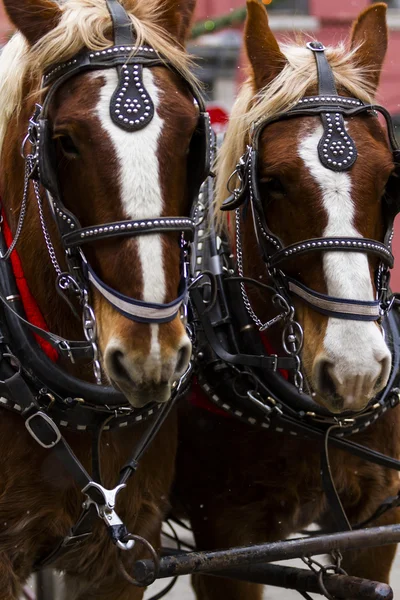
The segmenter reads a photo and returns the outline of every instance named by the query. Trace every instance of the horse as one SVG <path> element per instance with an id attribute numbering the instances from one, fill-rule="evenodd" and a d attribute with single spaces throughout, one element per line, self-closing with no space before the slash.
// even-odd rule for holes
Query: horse
<path id="1" fill-rule="evenodd" d="M 244 42 L 249 62 L 249 76 L 239 92 L 216 163 L 216 216 L 211 205 L 204 210 L 206 191 L 200 203 L 209 226 L 202 225 L 203 238 L 198 238 L 196 261 L 198 287 L 192 287 L 193 323 L 197 336 L 196 357 L 197 386 L 180 409 L 176 484 L 176 511 L 184 510 L 190 521 L 198 550 L 209 550 L 278 541 L 317 523 L 324 532 L 337 529 L 337 518 L 345 523 L 340 530 L 365 523 L 380 525 L 399 523 L 399 508 L 379 512 L 382 501 L 398 492 L 398 473 L 345 451 L 336 442 L 325 457 L 333 479 L 324 487 L 320 477 L 323 442 L 345 440 L 348 431 L 353 442 L 396 459 L 400 458 L 398 394 L 393 396 L 393 410 L 379 400 L 397 377 L 399 365 L 393 354 L 392 336 L 382 332 L 387 277 L 383 294 L 377 272 L 389 270 L 393 218 L 399 204 L 387 199 L 396 180 L 397 155 L 390 115 L 381 107 L 370 108 L 377 88 L 387 45 L 386 4 L 375 3 L 359 15 L 352 28 L 349 43 L 325 48 L 320 42 L 294 43 L 280 47 L 269 26 L 267 11 L 257 0 L 248 0 Z M 261 584 L 195 574 L 192 581 L 198 600 L 261 600 L 264 588 Z M 389 545 L 379 548 L 361 548 L 344 553 L 342 567 L 351 575 L 387 582 L 396 547 Z M 390 143 L 377 117 L 376 109 L 386 114 Z M 332 500 L 327 488 L 338 494 L 343 508 Z"/>
<path id="2" fill-rule="evenodd" d="M 176 415 L 165 409 L 162 429 L 152 421 L 163 412 L 176 385 L 188 368 L 192 346 L 185 329 L 187 242 L 194 229 L 189 213 L 203 156 L 204 128 L 202 102 L 184 45 L 195 4 L 194 0 L 182 5 L 174 0 L 68 0 L 58 3 L 48 0 L 4 1 L 8 17 L 17 31 L 1 53 L 0 180 L 2 211 L 1 246 L 1 347 L 0 572 L 1 600 L 18 600 L 23 583 L 40 565 L 51 564 L 64 572 L 68 599 L 141 599 L 144 590 L 132 585 L 126 570 L 145 549 L 132 536 L 141 536 L 157 549 L 174 469 L 176 446 Z M 122 466 L 125 474 L 137 472 L 126 488 L 126 475 L 115 489 L 115 478 Z M 128 460 L 135 445 L 137 458 L 147 451 L 139 465 Z M 73 527 L 81 514 L 87 525 Z"/>

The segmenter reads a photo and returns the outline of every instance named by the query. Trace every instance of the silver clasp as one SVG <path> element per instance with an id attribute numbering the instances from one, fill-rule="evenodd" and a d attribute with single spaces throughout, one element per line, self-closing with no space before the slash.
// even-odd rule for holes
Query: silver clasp
<path id="1" fill-rule="evenodd" d="M 107 489 L 95 482 L 91 481 L 82 491 L 88 497 L 84 504 L 84 508 L 88 508 L 92 505 L 94 505 L 99 516 L 105 523 L 107 527 L 122 526 L 124 525 L 115 510 L 116 498 L 119 492 L 126 487 L 126 484 L 122 484 L 111 490 Z M 91 498 L 87 492 L 91 488 L 96 489 L 102 497 L 104 501 L 103 504 L 98 503 Z M 131 550 L 135 544 L 134 540 L 128 540 L 126 543 L 119 540 L 115 544 L 122 550 Z"/>

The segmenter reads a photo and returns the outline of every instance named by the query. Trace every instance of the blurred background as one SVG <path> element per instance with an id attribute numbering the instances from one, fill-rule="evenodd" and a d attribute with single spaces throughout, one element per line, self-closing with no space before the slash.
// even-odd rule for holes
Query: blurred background
<path id="1" fill-rule="evenodd" d="M 246 14 L 245 0 L 198 0 L 195 21 L 189 46 L 190 50 L 197 60 L 197 75 L 204 82 L 213 122 L 218 129 L 223 130 L 236 95 L 237 88 L 246 75 L 245 57 L 242 51 L 242 29 Z M 371 4 L 373 0 L 263 0 L 269 13 L 271 25 L 278 39 L 282 40 L 291 35 L 305 34 L 326 44 L 334 44 L 347 37 L 352 22 L 362 10 Z M 400 145 L 400 52 L 400 0 L 388 0 L 388 22 L 390 33 L 389 49 L 384 69 L 378 96 L 378 101 L 392 113 L 397 130 Z M 398 220 L 394 246 L 395 253 L 399 258 L 392 276 L 392 288 L 400 291 L 400 218 Z M 7 41 L 12 32 L 11 26 L 7 21 L 1 0 L 0 1 L 0 45 Z"/>

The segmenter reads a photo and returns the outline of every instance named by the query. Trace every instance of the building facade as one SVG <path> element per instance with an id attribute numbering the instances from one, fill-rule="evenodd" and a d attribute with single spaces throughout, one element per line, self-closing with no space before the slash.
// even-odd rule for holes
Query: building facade
<path id="1" fill-rule="evenodd" d="M 273 0 L 268 7 L 271 26 L 279 39 L 291 32 L 304 32 L 326 44 L 335 43 L 347 37 L 351 23 L 361 11 L 371 4 L 372 0 Z M 229 111 L 235 96 L 237 85 L 243 77 L 242 73 L 243 57 L 241 53 L 241 35 L 240 28 L 205 36 L 195 42 L 191 49 L 202 59 L 199 74 L 207 84 L 210 101 L 223 106 Z M 378 97 L 378 101 L 386 106 L 392 114 L 400 132 L 400 60 L 400 0 L 388 0 L 388 21 L 390 33 L 389 48 L 382 76 Z M 197 0 L 196 19 L 201 20 L 212 19 L 244 6 L 246 0 Z M 0 43 L 6 41 L 11 32 L 11 28 L 6 18 L 2 0 L 0 0 Z M 400 262 L 400 217 L 397 224 L 394 248 Z M 400 264 L 398 264 L 391 279 L 394 289 L 400 290 Z"/>

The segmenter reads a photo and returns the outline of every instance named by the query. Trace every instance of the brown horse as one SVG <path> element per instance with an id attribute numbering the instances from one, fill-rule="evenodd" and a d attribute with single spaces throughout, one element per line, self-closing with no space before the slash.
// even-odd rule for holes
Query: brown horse
<path id="1" fill-rule="evenodd" d="M 174 0 L 121 0 L 140 54 L 161 55 L 170 68 L 158 59 L 157 64 L 143 63 L 143 79 L 137 86 L 146 106 L 154 105 L 154 113 L 144 128 L 140 126 L 150 113 L 135 121 L 126 120 L 125 130 L 113 121 L 109 103 L 118 85 L 118 73 L 125 68 L 121 61 L 113 68 L 99 68 L 71 76 L 55 92 L 48 102 L 48 120 L 51 126 L 48 149 L 55 162 L 59 190 L 68 213 L 53 205 L 56 219 L 61 215 L 72 232 L 74 215 L 84 229 L 119 222 L 128 230 L 144 219 L 159 229 L 139 237 L 112 237 L 84 246 L 88 263 L 99 278 L 122 299 L 134 298 L 137 310 L 166 310 L 175 301 L 182 273 L 179 223 L 163 235 L 158 219 L 189 214 L 187 154 L 200 115 L 192 93 L 194 80 L 189 70 L 189 59 L 183 47 L 195 2 L 180 3 Z M 59 69 L 73 67 L 82 50 L 102 59 L 113 45 L 112 19 L 105 0 L 67 0 L 59 4 L 49 0 L 4 1 L 9 18 L 18 31 L 1 54 L 0 121 L 1 156 L 0 185 L 5 225 L 15 234 L 24 190 L 24 163 L 19 151 L 37 102 L 42 104 Z M 77 521 L 84 497 L 70 473 L 31 437 L 19 414 L 1 409 L 0 508 L 0 599 L 16 600 L 35 563 L 53 549 Z M 158 321 L 130 319 L 93 286 L 91 295 L 97 326 L 97 341 L 105 384 L 110 381 L 120 393 L 125 414 L 138 413 L 148 402 L 167 402 L 173 384 L 188 367 L 191 348 L 177 305 L 168 318 Z M 55 289 L 55 264 L 67 271 L 66 255 L 49 206 L 29 183 L 25 215 L 17 249 L 29 289 L 49 330 L 74 341 L 82 338 L 82 328 Z M 135 478 L 120 495 L 116 509 L 130 531 L 140 535 L 158 547 L 162 517 L 166 509 L 174 467 L 176 444 L 176 419 L 170 417 L 141 463 Z M 55 565 L 66 573 L 67 599 L 140 599 L 144 592 L 125 581 L 118 568 L 118 554 L 107 535 L 103 524 L 97 519 L 91 538 Z M 113 429 L 108 422 L 102 439 L 101 454 L 104 486 L 112 487 L 119 471 L 148 426 L 119 418 L 120 427 Z M 61 431 L 80 461 L 90 472 L 91 440 L 86 423 L 68 432 L 68 410 Z M 90 363 L 71 365 L 65 355 L 59 358 L 59 367 L 73 377 L 92 382 Z M 125 109 L 130 115 L 141 109 L 140 100 L 127 99 Z M 42 89 L 42 75 L 61 62 L 65 64 L 51 73 L 48 85 Z M 112 421 L 114 410 L 101 407 Z M 59 398 L 51 397 L 52 408 L 56 411 Z M 136 551 L 124 563 L 129 567 Z M 93 332 L 93 322 L 85 330 Z M 96 413 L 96 400 L 90 409 Z"/>
<path id="2" fill-rule="evenodd" d="M 382 196 L 394 165 L 387 139 L 377 119 L 365 116 L 345 117 L 345 126 L 357 148 L 358 157 L 351 169 L 333 171 L 322 164 L 317 148 L 323 132 L 320 115 L 277 119 L 305 98 L 319 96 L 315 54 L 305 46 L 287 45 L 281 50 L 270 29 L 265 7 L 256 0 L 247 0 L 248 13 L 244 41 L 251 67 L 249 78 L 239 93 L 220 155 L 217 177 L 217 206 L 227 198 L 226 186 L 259 123 L 271 118 L 258 137 L 258 191 L 268 230 L 258 225 L 258 212 L 245 207 L 238 222 L 241 231 L 244 275 L 267 285 L 270 281 L 255 236 L 255 227 L 261 237 L 271 232 L 287 246 L 315 238 L 362 238 L 383 239 Z M 219 414 L 213 414 L 194 402 L 184 405 L 180 420 L 180 443 L 178 447 L 177 494 L 189 515 L 198 549 L 213 549 L 280 540 L 316 522 L 324 529 L 332 528 L 332 516 L 320 480 L 320 445 L 293 435 L 262 429 Z M 300 299 L 295 299 L 296 315 L 304 331 L 304 345 L 301 358 L 304 379 L 315 401 L 335 415 L 347 410 L 361 411 L 386 384 L 391 368 L 391 357 L 380 328 L 374 321 L 345 320 L 321 314 Z M 370 103 L 375 94 L 387 46 L 386 4 L 375 4 L 361 14 L 352 28 L 349 46 L 326 48 L 325 55 L 331 67 L 339 95 Z M 357 301 L 374 301 L 376 289 L 373 275 L 377 259 L 360 252 L 305 253 L 285 262 L 283 271 L 316 293 Z M 334 482 L 351 523 L 357 524 L 371 517 L 385 498 L 398 492 L 398 474 L 337 450 L 330 451 Z M 198 600 L 261 600 L 263 592 L 262 585 L 194 575 L 194 586 Z M 387 582 L 396 547 L 392 546 L 376 549 L 363 549 L 345 554 L 343 566 L 349 574 Z M 399 457 L 399 410 L 395 409 L 351 439 L 393 457 Z M 259 327 L 277 314 L 268 293 L 247 285 L 246 290 Z M 280 355 L 284 355 L 279 325 L 267 331 L 269 345 Z M 394 508 L 372 524 L 398 523 L 399 512 Z M 222 395 L 219 406 L 233 405 L 232 397 Z M 235 236 L 230 219 L 230 242 L 235 247 Z"/>

